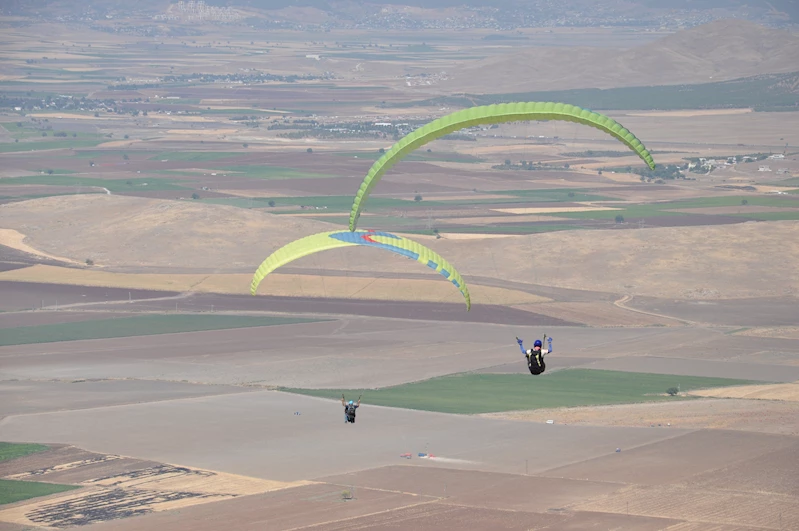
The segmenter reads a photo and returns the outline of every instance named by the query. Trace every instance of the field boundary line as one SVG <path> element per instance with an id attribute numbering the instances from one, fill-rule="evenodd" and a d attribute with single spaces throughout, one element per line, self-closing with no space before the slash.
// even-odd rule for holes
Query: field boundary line
<path id="1" fill-rule="evenodd" d="M 675 321 L 685 325 L 704 326 L 708 326 L 707 324 L 680 318 L 633 308 L 625 305 L 625 303 L 631 301 L 634 297 L 626 294 L 623 298 L 613 301 L 614 306 L 624 310 Z"/>

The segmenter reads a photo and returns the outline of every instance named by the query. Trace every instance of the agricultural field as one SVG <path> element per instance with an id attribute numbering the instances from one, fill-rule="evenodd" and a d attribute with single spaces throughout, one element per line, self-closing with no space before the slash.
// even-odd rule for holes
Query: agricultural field
<path id="1" fill-rule="evenodd" d="M 0 506 L 38 497 L 65 492 L 78 488 L 70 485 L 0 479 Z M 13 460 L 48 450 L 47 446 L 36 444 L 16 444 L 0 442 L 0 468 L 4 462 Z"/>
<path id="2" fill-rule="evenodd" d="M 528 409 L 586 406 L 591 405 L 682 400 L 688 397 L 678 395 L 677 385 L 687 392 L 693 390 L 755 383 L 734 380 L 670 375 L 572 369 L 560 371 L 538 382 L 534 388 L 530 386 L 529 378 L 525 375 L 479 374 L 454 375 L 395 387 L 370 389 L 367 394 L 369 403 L 384 406 L 464 414 L 484 413 Z M 351 397 L 364 393 L 362 389 L 284 389 L 284 391 L 335 399 L 343 395 Z M 675 397 L 666 392 L 673 387 Z"/>
<path id="3" fill-rule="evenodd" d="M 484 11 L 384 5 L 379 14 L 355 2 L 344 23 L 326 7 L 205 6 L 209 13 L 228 13 L 230 22 L 188 20 L 179 4 L 142 3 L 135 12 L 99 1 L 82 15 L 56 3 L 32 15 L 21 2 L 1 9 L 0 147 L 0 529 L 166 529 L 485 529 L 778 530 L 799 528 L 798 408 L 799 118 L 795 99 L 799 38 L 770 4 L 767 27 L 738 17 L 706 23 L 690 15 L 684 25 L 630 25 L 607 21 L 506 29 L 527 16 L 492 4 L 491 26 L 473 27 Z M 516 101 L 564 101 L 617 120 L 645 145 L 657 165 L 654 170 L 608 131 L 553 117 L 496 123 L 472 123 L 412 149 L 373 185 L 357 227 L 404 235 L 445 257 L 464 278 L 472 303 L 428 265 L 367 246 L 330 249 L 284 263 L 251 294 L 252 274 L 265 258 L 292 241 L 316 233 L 348 229 L 354 200 L 367 174 L 408 134 L 445 115 L 473 106 Z M 531 376 L 514 338 L 530 343 L 545 333 L 555 339 L 544 375 Z M 340 395 L 362 400 L 355 424 L 343 423 Z M 650 20 L 666 20 L 647 6 Z"/>
<path id="4" fill-rule="evenodd" d="M 160 334 L 171 334 L 204 330 L 215 330 L 306 323 L 314 321 L 308 319 L 269 317 L 253 317 L 230 315 L 200 315 L 196 314 L 146 315 L 131 316 L 123 314 L 111 319 L 95 319 L 88 321 L 68 323 L 48 324 L 26 327 L 16 327 L 4 330 L 0 346 L 107 338 L 126 337 Z"/>
<path id="5" fill-rule="evenodd" d="M 18 458 L 46 450 L 46 446 L 38 444 L 20 444 L 0 443 L 0 462 Z"/>
<path id="6" fill-rule="evenodd" d="M 77 487 L 67 485 L 57 485 L 37 482 L 15 481 L 4 480 L 0 479 L 0 505 L 13 503 L 32 498 L 54 494 L 72 490 Z"/>

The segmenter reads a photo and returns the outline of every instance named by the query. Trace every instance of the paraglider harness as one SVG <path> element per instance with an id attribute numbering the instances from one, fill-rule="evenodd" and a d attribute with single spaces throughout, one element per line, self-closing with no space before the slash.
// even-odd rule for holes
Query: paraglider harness
<path id="1" fill-rule="evenodd" d="M 355 423 L 356 410 L 359 406 L 362 394 L 359 398 L 357 404 L 353 404 L 351 400 L 348 404 L 345 401 L 344 395 L 342 395 L 342 403 L 345 409 L 345 422 L 350 423 Z"/>
<path id="2" fill-rule="evenodd" d="M 526 357 L 530 373 L 534 375 L 539 375 L 546 371 L 546 365 L 544 359 L 545 354 L 542 350 L 537 352 L 533 349 L 528 351 L 524 349 L 523 340 L 516 337 L 517 342 L 519 345 L 522 352 Z M 552 352 L 552 337 L 547 338 L 546 333 L 543 340 L 548 342 L 548 349 L 546 353 L 547 354 Z"/>

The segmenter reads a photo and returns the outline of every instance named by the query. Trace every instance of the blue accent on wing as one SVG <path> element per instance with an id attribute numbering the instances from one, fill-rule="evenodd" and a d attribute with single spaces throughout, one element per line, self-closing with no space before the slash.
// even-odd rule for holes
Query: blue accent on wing
<path id="1" fill-rule="evenodd" d="M 400 240 L 401 237 L 388 233 L 375 231 L 341 231 L 329 235 L 330 237 L 344 242 L 371 247 L 382 248 L 418 261 L 420 257 L 418 253 L 408 250 L 386 243 L 366 240 L 363 236 L 381 236 Z M 454 279 L 450 279 L 451 273 L 443 268 L 439 273 L 450 280 L 460 291 L 462 287 L 458 281 Z M 437 271 L 439 265 L 431 260 L 427 260 L 427 266 Z"/>
<path id="2" fill-rule="evenodd" d="M 330 237 L 345 242 L 359 245 L 382 248 L 418 261 L 419 254 L 396 246 L 384 243 L 369 241 L 363 238 L 363 236 L 385 236 L 400 240 L 400 237 L 388 233 L 359 231 L 353 232 L 347 231 L 343 231 L 331 234 Z"/>

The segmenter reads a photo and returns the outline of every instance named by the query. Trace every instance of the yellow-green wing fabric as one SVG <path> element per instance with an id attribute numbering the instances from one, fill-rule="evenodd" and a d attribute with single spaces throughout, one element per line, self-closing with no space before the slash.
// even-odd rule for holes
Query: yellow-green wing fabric
<path id="1" fill-rule="evenodd" d="M 251 294 L 255 295 L 260 282 L 269 274 L 278 268 L 290 262 L 305 256 L 319 252 L 336 248 L 357 245 L 339 239 L 331 238 L 330 235 L 341 231 L 330 231 L 316 234 L 304 237 L 289 243 L 275 251 L 262 262 L 254 274 L 251 284 Z"/>
<path id="2" fill-rule="evenodd" d="M 463 296 L 469 311 L 471 305 L 469 292 L 465 282 L 461 275 L 448 261 L 432 250 L 413 240 L 385 232 L 369 230 L 353 231 L 344 231 L 325 232 L 305 237 L 290 243 L 274 252 L 259 267 L 255 273 L 251 285 L 251 293 L 255 296 L 259 284 L 267 275 L 283 265 L 307 255 L 335 248 L 356 245 L 368 246 L 384 249 L 415 260 L 435 270 L 453 284 Z"/>
<path id="3" fill-rule="evenodd" d="M 386 171 L 408 154 L 421 146 L 450 133 L 470 126 L 517 121 L 542 120 L 556 120 L 573 122 L 593 127 L 606 133 L 619 140 L 636 153 L 653 170 L 655 166 L 653 158 L 642 142 L 631 132 L 613 119 L 601 114 L 569 104 L 553 102 L 517 102 L 474 107 L 455 112 L 433 121 L 408 134 L 396 143 L 373 164 L 359 188 L 354 200 L 349 221 L 349 231 L 354 231 L 366 200 L 374 187 Z"/>

